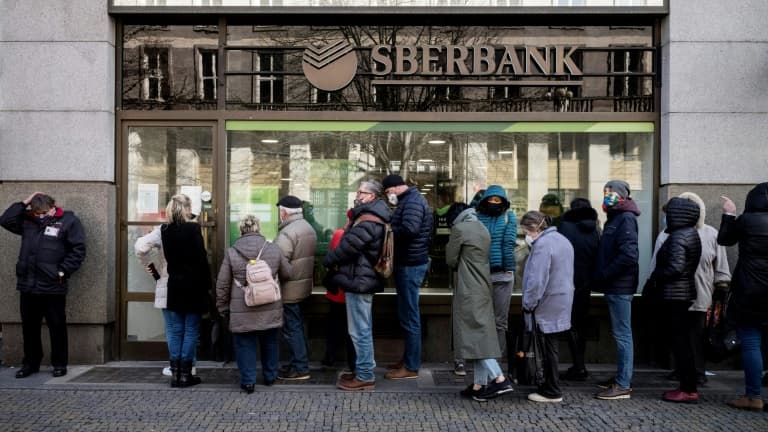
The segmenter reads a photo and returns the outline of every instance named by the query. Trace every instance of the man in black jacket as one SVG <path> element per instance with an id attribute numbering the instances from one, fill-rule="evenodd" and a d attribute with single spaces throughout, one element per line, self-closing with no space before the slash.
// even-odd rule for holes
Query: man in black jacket
<path id="1" fill-rule="evenodd" d="M 416 187 L 408 187 L 401 176 L 392 174 L 384 178 L 382 184 L 390 203 L 397 206 L 392 217 L 391 225 L 394 236 L 394 275 L 397 293 L 398 318 L 405 334 L 404 353 L 401 362 L 389 366 L 390 371 L 384 376 L 389 379 L 408 379 L 417 378 L 420 365 L 421 347 L 420 313 L 419 308 L 419 291 L 428 267 L 428 253 L 433 219 L 431 210 L 426 200 Z"/>
<path id="2" fill-rule="evenodd" d="M 56 206 L 53 198 L 41 192 L 35 192 L 23 201 L 11 205 L 0 217 L 0 226 L 15 234 L 22 236 L 21 249 L 16 267 L 17 288 L 20 292 L 20 303 L 24 348 L 23 365 L 16 374 L 16 378 L 24 378 L 38 371 L 43 355 L 40 335 L 43 316 L 49 329 L 51 344 L 51 360 L 54 377 L 64 376 L 67 371 L 68 349 L 65 300 L 70 276 L 79 269 L 86 256 L 85 235 L 79 219 L 71 212 Z"/>

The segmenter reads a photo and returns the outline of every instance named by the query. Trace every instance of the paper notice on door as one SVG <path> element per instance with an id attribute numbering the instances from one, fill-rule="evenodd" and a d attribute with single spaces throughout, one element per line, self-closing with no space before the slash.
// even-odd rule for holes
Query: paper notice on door
<path id="1" fill-rule="evenodd" d="M 154 214 L 158 213 L 159 184 L 146 184 L 138 183 L 137 204 L 137 214 Z"/>
<path id="2" fill-rule="evenodd" d="M 190 198 L 192 207 L 192 213 L 196 215 L 200 215 L 202 204 L 201 196 L 202 190 L 202 186 L 182 185 L 180 188 L 180 193 L 186 195 Z"/>

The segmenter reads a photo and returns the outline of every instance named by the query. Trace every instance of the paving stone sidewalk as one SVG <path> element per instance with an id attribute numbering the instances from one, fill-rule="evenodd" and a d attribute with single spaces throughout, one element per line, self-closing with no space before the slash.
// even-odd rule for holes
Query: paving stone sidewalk
<path id="1" fill-rule="evenodd" d="M 738 393 L 742 384 L 740 371 L 718 372 L 701 391 L 702 399 L 698 405 L 681 405 L 666 403 L 658 399 L 662 391 L 673 387 L 674 383 L 663 379 L 664 371 L 644 370 L 636 372 L 632 400 L 600 401 L 593 398 L 594 382 L 608 376 L 609 370 L 598 371 L 589 382 L 564 385 L 564 402 L 560 404 L 536 404 L 525 399 L 531 388 L 516 386 L 514 393 L 483 403 L 460 398 L 457 393 L 462 387 L 461 379 L 452 377 L 446 365 L 431 365 L 422 369 L 419 380 L 394 381 L 379 379 L 375 392 L 351 393 L 339 391 L 322 380 L 329 371 L 312 369 L 317 383 L 278 384 L 269 388 L 259 385 L 255 394 L 247 395 L 238 389 L 234 368 L 215 364 L 199 364 L 200 374 L 210 380 L 190 389 L 170 389 L 160 374 L 160 363 L 118 363 L 95 367 L 71 367 L 68 376 L 53 379 L 48 369 L 25 379 L 13 379 L 16 369 L 0 367 L 0 431 L 408 431 L 751 431 L 768 431 L 768 412 L 738 411 L 725 406 L 724 402 Z M 145 376 L 144 382 L 125 382 L 136 376 Z"/>

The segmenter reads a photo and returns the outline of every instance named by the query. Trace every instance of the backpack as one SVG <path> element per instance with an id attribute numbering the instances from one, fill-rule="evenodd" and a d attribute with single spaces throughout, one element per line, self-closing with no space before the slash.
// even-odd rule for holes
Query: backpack
<path id="1" fill-rule="evenodd" d="M 379 217 L 369 214 L 363 214 L 355 221 L 354 225 L 367 221 L 376 223 L 384 226 L 384 237 L 381 250 L 377 261 L 374 266 L 374 269 L 378 275 L 384 278 L 388 278 L 393 274 L 394 235 L 390 224 L 385 222 Z"/>
<path id="2" fill-rule="evenodd" d="M 273 272 L 268 263 L 260 258 L 264 248 L 271 242 L 265 241 L 258 255 L 255 259 L 248 258 L 235 248 L 234 250 L 247 260 L 245 271 L 246 273 L 246 285 L 244 286 L 235 278 L 234 283 L 243 290 L 245 303 L 248 306 L 257 306 L 276 302 L 281 300 L 281 295 L 279 283 L 272 276 Z"/>

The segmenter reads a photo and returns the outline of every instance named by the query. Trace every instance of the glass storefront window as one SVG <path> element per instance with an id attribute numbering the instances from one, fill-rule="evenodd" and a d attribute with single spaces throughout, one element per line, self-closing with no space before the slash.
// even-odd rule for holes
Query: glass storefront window
<path id="1" fill-rule="evenodd" d="M 165 327 L 163 317 L 160 309 L 154 308 L 153 302 L 128 302 L 127 309 L 127 341 L 132 342 L 139 342 L 143 341 L 154 342 L 165 342 Z"/>
<path id="2" fill-rule="evenodd" d="M 246 6 L 257 7 L 277 7 L 284 6 L 321 8 L 326 7 L 491 7 L 602 7 L 624 6 L 645 7 L 659 7 L 664 6 L 664 0 L 113 0 L 113 5 L 120 7 L 136 6 L 147 7 L 182 6 L 193 7 L 227 6 L 240 7 Z"/>
<path id="3" fill-rule="evenodd" d="M 319 236 L 315 281 L 319 286 L 324 270 L 319 265 L 333 231 L 343 226 L 359 181 L 370 178 L 380 180 L 389 173 L 397 173 L 419 189 L 431 206 L 435 218 L 453 202 L 469 202 L 477 191 L 493 183 L 504 186 L 518 220 L 527 210 L 540 210 L 543 195 L 556 194 L 566 211 L 570 200 L 577 197 L 588 198 L 598 210 L 602 200 L 602 187 L 608 180 L 618 178 L 630 182 L 633 197 L 643 213 L 640 218 L 640 272 L 646 271 L 651 252 L 653 148 L 653 125 L 649 123 L 480 123 L 228 121 L 227 126 L 227 176 L 229 188 L 229 244 L 239 236 L 237 221 L 244 213 L 253 213 L 262 220 L 262 231 L 268 239 L 275 238 L 278 225 L 276 203 L 280 196 L 292 194 L 306 201 L 305 214 Z M 446 230 L 435 230 L 430 253 L 433 262 L 424 286 L 437 289 L 450 288 L 443 250 L 447 237 Z M 520 260 L 526 256 L 521 231 L 519 237 Z"/>

